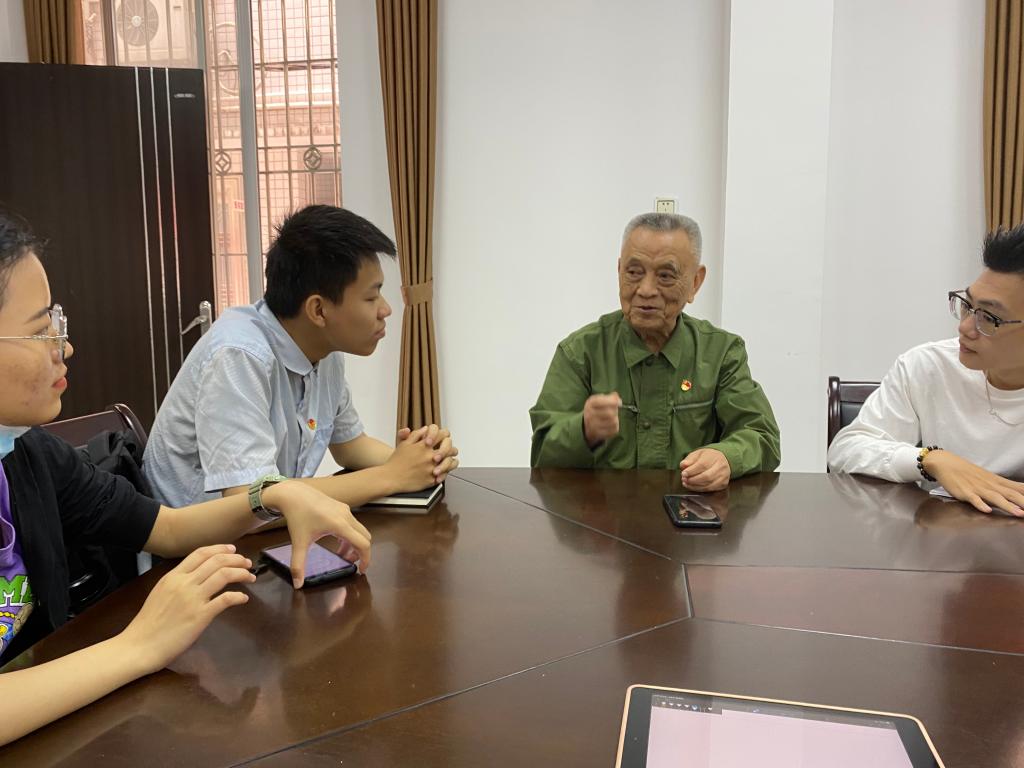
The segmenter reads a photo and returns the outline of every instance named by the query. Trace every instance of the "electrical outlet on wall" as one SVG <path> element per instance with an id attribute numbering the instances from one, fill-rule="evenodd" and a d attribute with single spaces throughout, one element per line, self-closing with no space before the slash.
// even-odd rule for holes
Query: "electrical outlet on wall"
<path id="1" fill-rule="evenodd" d="M 677 213 L 677 199 L 673 197 L 656 197 L 654 211 L 660 213 Z"/>

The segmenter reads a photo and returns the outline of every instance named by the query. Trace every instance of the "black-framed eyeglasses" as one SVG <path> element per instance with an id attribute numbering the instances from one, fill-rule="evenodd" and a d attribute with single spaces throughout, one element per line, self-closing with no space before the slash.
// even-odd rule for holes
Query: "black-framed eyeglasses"
<path id="1" fill-rule="evenodd" d="M 949 291 L 948 296 L 950 314 L 960 322 L 969 315 L 973 316 L 975 327 L 978 333 L 990 337 L 994 335 L 999 327 L 1004 325 L 1019 324 L 1024 321 L 1020 320 L 1007 320 L 999 317 L 984 309 L 974 307 L 963 291 Z"/>
<path id="2" fill-rule="evenodd" d="M 54 304 L 49 311 L 50 327 L 46 333 L 26 336 L 0 336 L 0 340 L 39 340 L 57 343 L 60 360 L 63 361 L 68 338 L 68 321 L 60 304 Z"/>

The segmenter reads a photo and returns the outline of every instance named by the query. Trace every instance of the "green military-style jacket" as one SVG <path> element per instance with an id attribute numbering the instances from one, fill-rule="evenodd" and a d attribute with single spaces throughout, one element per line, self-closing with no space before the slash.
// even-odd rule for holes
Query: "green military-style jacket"
<path id="1" fill-rule="evenodd" d="M 688 453 L 700 447 L 716 448 L 728 458 L 733 478 L 753 472 L 774 470 L 780 462 L 780 434 L 770 405 L 761 387 L 751 377 L 742 338 L 682 313 L 670 338 L 658 354 L 651 353 L 630 326 L 621 311 L 615 311 L 576 331 L 558 345 L 536 405 L 530 411 L 533 428 L 531 466 L 599 468 L 676 468 Z M 623 402 L 619 412 L 619 434 L 591 451 L 583 433 L 583 406 L 589 395 L 618 392 Z"/>

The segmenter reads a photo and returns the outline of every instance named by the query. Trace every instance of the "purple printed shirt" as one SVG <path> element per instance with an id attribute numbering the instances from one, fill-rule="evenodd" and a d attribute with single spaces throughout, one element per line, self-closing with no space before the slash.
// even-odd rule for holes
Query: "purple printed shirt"
<path id="1" fill-rule="evenodd" d="M 33 599 L 26 569 L 23 560 L 12 517 L 9 485 L 2 463 L 0 463 L 0 653 L 5 651 L 30 614 L 33 606 Z"/>

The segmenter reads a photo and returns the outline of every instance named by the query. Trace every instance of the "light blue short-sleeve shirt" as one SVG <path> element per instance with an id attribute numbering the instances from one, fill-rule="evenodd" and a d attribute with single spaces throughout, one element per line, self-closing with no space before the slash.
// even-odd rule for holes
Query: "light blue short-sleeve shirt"
<path id="1" fill-rule="evenodd" d="M 344 354 L 335 351 L 313 365 L 262 300 L 253 305 L 227 309 L 190 352 L 159 409 L 145 451 L 143 468 L 157 499 L 167 506 L 180 507 L 220 497 L 222 489 L 245 485 L 266 474 L 279 473 L 288 477 L 313 477 L 331 444 L 348 442 L 364 432 L 344 376 Z"/>

